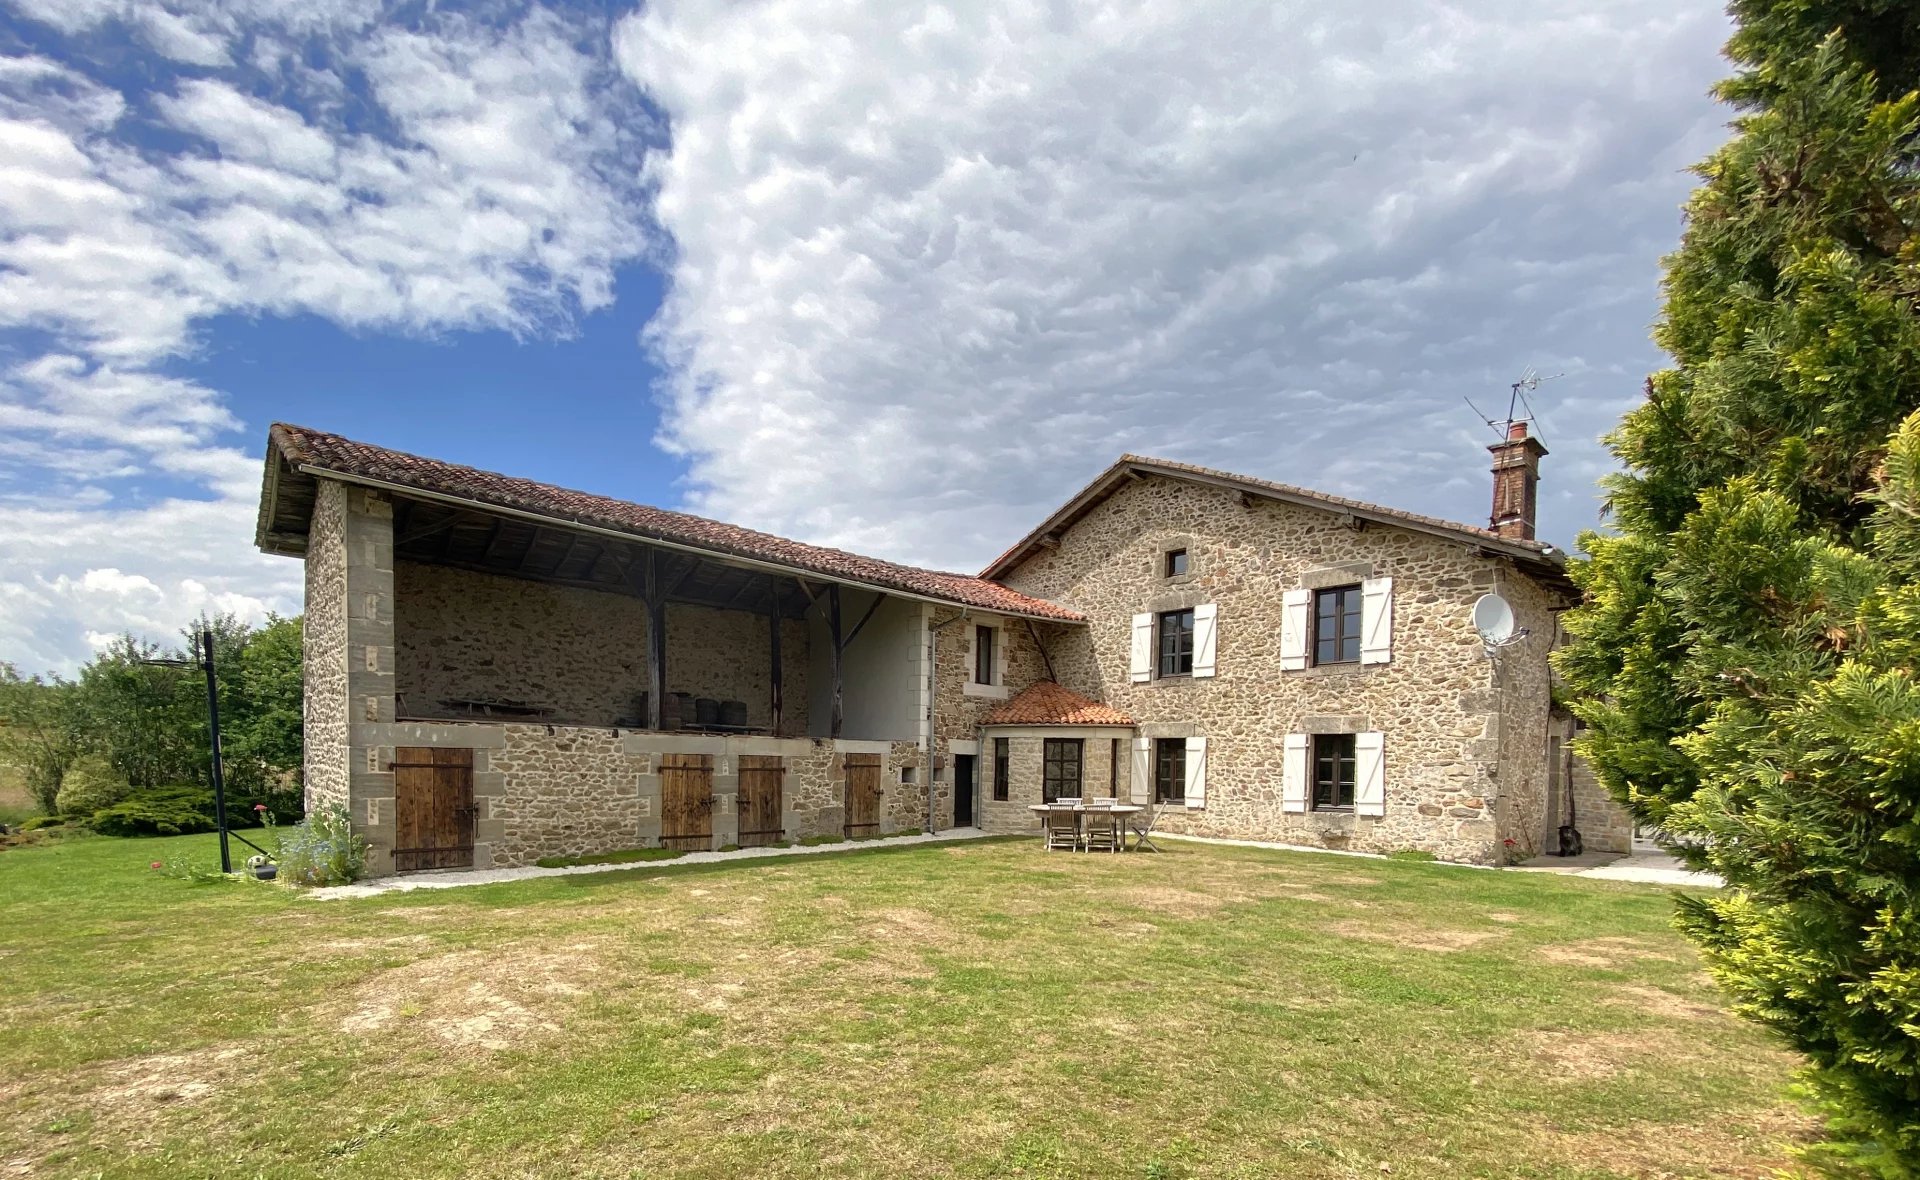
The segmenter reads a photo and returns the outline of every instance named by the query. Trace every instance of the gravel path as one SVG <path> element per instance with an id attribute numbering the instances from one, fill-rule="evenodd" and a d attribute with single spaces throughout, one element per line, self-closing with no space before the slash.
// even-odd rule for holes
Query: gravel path
<path id="1" fill-rule="evenodd" d="M 976 828 L 961 828 L 932 834 L 785 847 L 746 848 L 727 852 L 694 852 L 669 860 L 547 868 L 534 866 L 485 870 L 429 872 L 384 878 L 342 886 L 305 890 L 301 896 L 318 901 L 370 897 L 386 893 L 430 889 L 442 889 L 559 876 L 659 868 L 695 864 L 853 851 L 858 849 L 940 843 L 983 838 L 988 834 Z"/>

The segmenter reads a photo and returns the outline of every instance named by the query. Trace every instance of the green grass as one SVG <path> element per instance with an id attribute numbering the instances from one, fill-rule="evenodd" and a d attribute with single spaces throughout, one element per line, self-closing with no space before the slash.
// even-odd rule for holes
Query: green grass
<path id="1" fill-rule="evenodd" d="M 654 867 L 324 903 L 251 881 L 196 888 L 152 873 L 147 862 L 189 851 L 212 858 L 210 836 L 140 841 L 80 838 L 0 851 L 0 1161 L 34 1176 L 1163 1176 L 1460 1177 L 1762 1176 L 1808 1123 L 1781 1095 L 1792 1060 L 1719 1009 L 1690 949 L 1667 927 L 1672 902 L 1657 889 L 1605 882 L 1163 841 L 1160 856 L 1047 855 L 1031 841 L 854 847 L 820 856 Z"/>
<path id="2" fill-rule="evenodd" d="M 566 857 L 547 857 L 538 859 L 536 863 L 539 867 L 554 868 L 590 865 L 607 865 L 672 860 L 685 855 L 685 850 L 654 847 L 643 847 L 593 855 Z"/>

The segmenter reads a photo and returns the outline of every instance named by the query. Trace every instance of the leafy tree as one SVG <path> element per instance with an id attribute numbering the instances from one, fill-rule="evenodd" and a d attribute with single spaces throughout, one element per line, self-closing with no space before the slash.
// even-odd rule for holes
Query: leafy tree
<path id="1" fill-rule="evenodd" d="M 1920 7 L 1907 0 L 1735 0 L 1738 29 L 1727 50 L 1741 70 L 1719 92 L 1741 110 L 1732 140 L 1701 166 L 1682 247 L 1666 261 L 1666 306 L 1655 337 L 1676 363 L 1648 380 L 1647 397 L 1608 439 L 1625 470 L 1607 485 L 1618 533 L 1585 535 L 1574 573 L 1588 599 L 1568 620 L 1575 639 L 1558 659 L 1587 732 L 1582 749 L 1605 784 L 1642 820 L 1666 829 L 1689 861 L 1726 877 L 1728 891 L 1682 902 L 1678 920 L 1743 1013 L 1775 1028 L 1810 1058 L 1809 1084 L 1833 1116 L 1828 1164 L 1886 1178 L 1920 1176 L 1920 687 L 1920 386 L 1920 50 Z"/>
<path id="2" fill-rule="evenodd" d="M 288 789 L 298 789 L 303 763 L 303 708 L 302 619 L 270 616 L 267 623 L 251 633 L 228 672 L 235 676 L 245 708 L 235 716 L 226 745 L 228 759 L 243 788 L 269 790 L 284 783 Z"/>
<path id="3" fill-rule="evenodd" d="M 42 811 L 52 815 L 63 775 L 83 752 L 77 685 L 56 677 L 22 677 L 13 665 L 0 660 L 0 759 L 23 770 L 27 787 Z"/>

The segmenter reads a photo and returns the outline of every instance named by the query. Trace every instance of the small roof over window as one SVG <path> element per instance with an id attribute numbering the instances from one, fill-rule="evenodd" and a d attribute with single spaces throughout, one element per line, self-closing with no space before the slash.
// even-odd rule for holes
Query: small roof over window
<path id="1" fill-rule="evenodd" d="M 1034 726 L 1039 725 L 1132 727 L 1135 723 L 1132 718 L 1108 705 L 1093 701 L 1052 681 L 1039 681 L 991 712 L 982 720 L 984 726 Z"/>

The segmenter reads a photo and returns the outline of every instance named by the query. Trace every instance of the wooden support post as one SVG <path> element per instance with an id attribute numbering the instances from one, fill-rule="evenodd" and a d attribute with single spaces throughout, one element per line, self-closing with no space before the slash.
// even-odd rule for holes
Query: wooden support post
<path id="1" fill-rule="evenodd" d="M 841 591 L 838 583 L 831 583 L 828 589 L 829 621 L 832 642 L 831 669 L 830 737 L 837 740 L 841 735 L 843 715 L 842 674 L 842 655 L 844 644 L 842 634 Z"/>
<path id="2" fill-rule="evenodd" d="M 778 585 L 774 584 L 769 587 L 768 617 L 771 659 L 771 698 L 770 705 L 771 727 L 775 737 L 781 736 L 783 721 L 783 690 L 782 623 Z"/>
<path id="3" fill-rule="evenodd" d="M 657 551 L 647 550 L 644 557 L 644 597 L 647 605 L 648 621 L 647 650 L 648 704 L 647 729 L 660 732 L 663 725 L 663 700 L 665 692 L 665 603 L 659 587 Z"/>

